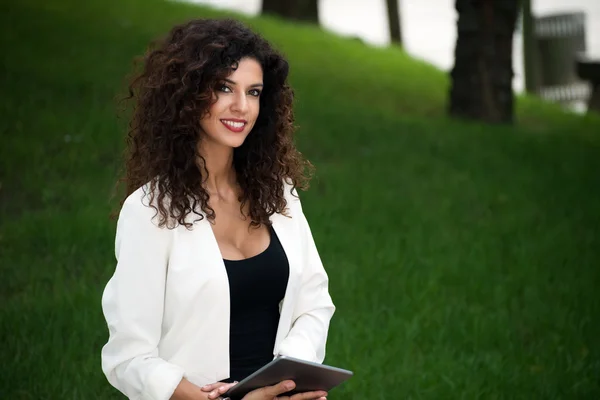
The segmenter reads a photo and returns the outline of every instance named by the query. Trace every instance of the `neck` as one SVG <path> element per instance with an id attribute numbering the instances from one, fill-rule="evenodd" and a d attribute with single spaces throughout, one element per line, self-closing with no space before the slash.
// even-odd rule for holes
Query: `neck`
<path id="1" fill-rule="evenodd" d="M 225 146 L 213 144 L 213 142 L 203 141 L 199 147 L 199 153 L 204 159 L 205 165 L 199 162 L 203 177 L 203 185 L 209 194 L 218 193 L 222 193 L 230 190 L 237 185 L 236 173 L 233 164 L 233 148 Z M 208 175 L 206 178 L 204 175 L 208 170 Z"/>

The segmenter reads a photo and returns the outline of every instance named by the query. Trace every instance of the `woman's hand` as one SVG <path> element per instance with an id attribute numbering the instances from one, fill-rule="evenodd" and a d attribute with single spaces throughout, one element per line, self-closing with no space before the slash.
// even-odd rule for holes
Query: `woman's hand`
<path id="1" fill-rule="evenodd" d="M 290 396 L 279 396 L 280 394 L 285 393 L 295 388 L 295 382 L 287 380 L 275 385 L 257 389 L 249 393 L 243 397 L 243 400 L 317 400 L 326 400 L 327 392 L 323 391 L 317 391 L 300 393 Z"/>
<path id="2" fill-rule="evenodd" d="M 260 388 L 253 391 L 244 396 L 242 400 L 326 400 L 327 392 L 323 391 L 317 391 L 300 393 L 290 396 L 277 396 L 295 388 L 295 382 L 287 380 L 276 385 Z M 217 382 L 202 387 L 203 392 L 210 392 L 207 397 L 211 400 L 217 399 L 226 392 L 238 382 L 230 383 Z"/>
<path id="3" fill-rule="evenodd" d="M 188 381 L 184 377 L 176 388 L 173 394 L 170 399 L 171 400 L 212 400 L 216 397 L 218 397 L 218 395 L 214 397 L 209 397 L 209 393 L 206 393 L 203 389 Z M 221 381 L 216 384 L 212 384 L 216 386 L 217 384 L 224 385 Z"/>
<path id="4" fill-rule="evenodd" d="M 203 392 L 210 392 L 208 395 L 208 399 L 212 400 L 216 399 L 220 396 L 225 393 L 238 382 L 236 380 L 232 383 L 217 382 L 215 383 L 206 385 L 201 388 Z"/>

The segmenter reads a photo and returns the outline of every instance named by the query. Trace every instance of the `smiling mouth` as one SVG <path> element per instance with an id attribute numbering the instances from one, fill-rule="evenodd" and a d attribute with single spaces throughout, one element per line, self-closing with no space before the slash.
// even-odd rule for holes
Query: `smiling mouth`
<path id="1" fill-rule="evenodd" d="M 220 120 L 225 127 L 234 132 L 238 133 L 243 131 L 247 123 L 247 122 L 240 121 L 224 120 Z"/>

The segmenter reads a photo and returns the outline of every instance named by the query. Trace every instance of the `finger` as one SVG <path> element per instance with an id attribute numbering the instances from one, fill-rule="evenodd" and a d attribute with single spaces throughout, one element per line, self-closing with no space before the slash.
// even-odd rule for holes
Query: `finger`
<path id="1" fill-rule="evenodd" d="M 262 388 L 257 390 L 269 397 L 276 397 L 280 394 L 287 392 L 295 388 L 295 383 L 290 380 L 286 380 L 272 386 Z"/>
<path id="2" fill-rule="evenodd" d="M 290 397 L 286 396 L 276 398 L 279 400 L 327 400 L 326 395 L 327 397 L 327 392 L 323 391 L 313 391 L 311 392 L 306 392 L 298 393 Z"/>
<path id="3" fill-rule="evenodd" d="M 235 386 L 238 382 L 236 381 L 232 382 L 234 383 L 227 384 L 220 387 L 217 390 L 222 394 L 228 391 L 231 387 Z"/>
<path id="4" fill-rule="evenodd" d="M 220 382 L 216 382 L 214 383 L 205 385 L 201 387 L 202 391 L 207 392 L 209 392 L 216 389 L 221 386 L 225 384 L 226 383 Z"/>
<path id="5" fill-rule="evenodd" d="M 231 387 L 235 386 L 238 382 L 237 381 L 232 383 L 226 384 L 224 384 L 218 387 L 209 393 L 208 398 L 212 400 L 216 399 L 217 398 L 221 395 L 227 392 Z"/>
<path id="6" fill-rule="evenodd" d="M 327 393 L 328 392 L 322 391 L 314 391 L 310 392 L 305 392 L 296 394 L 290 397 L 290 400 L 317 400 L 326 399 Z"/>

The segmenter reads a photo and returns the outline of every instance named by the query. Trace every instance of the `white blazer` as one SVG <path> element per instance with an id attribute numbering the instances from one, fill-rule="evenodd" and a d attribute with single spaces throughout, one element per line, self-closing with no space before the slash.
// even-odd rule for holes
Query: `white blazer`
<path id="1" fill-rule="evenodd" d="M 140 188 L 126 199 L 118 219 L 115 244 L 117 263 L 114 274 L 107 284 L 102 297 L 102 308 L 109 330 L 109 338 L 101 353 L 103 371 L 111 384 L 131 399 L 168 400 L 183 377 L 200 386 L 230 377 L 229 349 L 230 296 L 228 278 L 221 253 L 209 222 L 205 219 L 194 223 L 192 231 L 180 225 L 173 229 L 157 228 L 154 209 L 148 207 L 148 200 Z M 285 184 L 285 193 L 290 217 L 274 213 L 271 220 L 289 261 L 289 279 L 284 299 L 280 304 L 280 317 L 273 355 L 286 355 L 320 363 L 324 361 L 326 340 L 330 321 L 335 309 L 328 291 L 328 277 L 319 256 L 299 199 L 289 194 L 291 187 Z"/>

